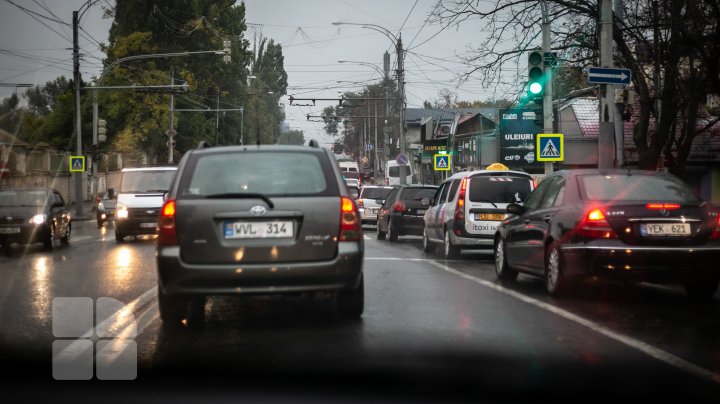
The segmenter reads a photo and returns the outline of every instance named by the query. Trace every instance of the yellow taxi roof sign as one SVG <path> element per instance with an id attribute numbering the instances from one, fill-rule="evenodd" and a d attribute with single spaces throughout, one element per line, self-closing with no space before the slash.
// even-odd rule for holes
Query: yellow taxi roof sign
<path id="1" fill-rule="evenodd" d="M 494 163 L 486 167 L 486 170 L 509 170 L 509 168 L 503 164 L 499 163 Z"/>

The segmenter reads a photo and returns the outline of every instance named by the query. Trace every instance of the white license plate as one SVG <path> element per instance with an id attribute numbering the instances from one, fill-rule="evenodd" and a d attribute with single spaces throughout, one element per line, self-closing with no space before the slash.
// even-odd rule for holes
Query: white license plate
<path id="1" fill-rule="evenodd" d="M 0 234 L 17 234 L 21 232 L 21 229 L 19 228 L 0 228 Z"/>
<path id="2" fill-rule="evenodd" d="M 224 223 L 224 235 L 226 239 L 246 239 L 283 238 L 292 238 L 294 235 L 294 228 L 293 221 L 279 221 L 257 222 L 228 222 Z"/>
<path id="3" fill-rule="evenodd" d="M 646 236 L 689 236 L 691 233 L 690 224 L 686 223 L 655 223 L 653 224 L 642 224 L 640 228 L 641 235 Z"/>
<path id="4" fill-rule="evenodd" d="M 370 214 L 375 215 L 377 214 L 378 209 L 370 209 Z"/>
<path id="5" fill-rule="evenodd" d="M 143 228 L 154 228 L 158 225 L 155 223 L 140 223 L 140 227 Z"/>

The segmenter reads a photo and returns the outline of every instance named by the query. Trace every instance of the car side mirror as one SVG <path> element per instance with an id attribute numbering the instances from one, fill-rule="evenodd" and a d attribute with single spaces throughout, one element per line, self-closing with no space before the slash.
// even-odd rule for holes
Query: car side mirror
<path id="1" fill-rule="evenodd" d="M 424 206 L 429 206 L 430 204 L 430 200 L 428 198 L 424 198 L 421 200 L 421 204 Z"/>
<path id="2" fill-rule="evenodd" d="M 516 203 L 511 203 L 507 206 L 506 211 L 511 214 L 520 215 L 524 213 L 525 209 L 523 206 Z"/>

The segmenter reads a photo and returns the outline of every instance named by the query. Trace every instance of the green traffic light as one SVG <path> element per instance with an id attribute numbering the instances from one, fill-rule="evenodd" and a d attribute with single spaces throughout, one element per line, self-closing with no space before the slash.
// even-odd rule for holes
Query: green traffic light
<path id="1" fill-rule="evenodd" d="M 529 89 L 530 93 L 534 95 L 540 94 L 542 91 L 543 87 L 540 83 L 536 82 L 534 82 L 530 84 Z"/>

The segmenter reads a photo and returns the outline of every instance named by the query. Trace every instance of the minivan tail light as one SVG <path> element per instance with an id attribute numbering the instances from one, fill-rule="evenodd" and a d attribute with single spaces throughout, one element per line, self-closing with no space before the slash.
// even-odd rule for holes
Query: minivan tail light
<path id="1" fill-rule="evenodd" d="M 454 215 L 454 220 L 459 223 L 464 223 L 465 217 L 465 200 L 467 185 L 467 177 L 462 179 L 461 184 L 459 188 L 458 198 L 456 203 Z"/>
<path id="2" fill-rule="evenodd" d="M 715 240 L 720 239 L 720 217 L 718 217 L 718 219 L 715 225 L 715 227 L 711 235 L 711 239 Z"/>
<path id="3" fill-rule="evenodd" d="M 352 199 L 345 197 L 341 197 L 341 216 L 340 221 L 341 223 L 340 228 L 339 241 L 356 241 L 361 239 L 362 235 L 362 231 L 359 217 L 356 205 L 355 204 Z"/>
<path id="4" fill-rule="evenodd" d="M 174 246 L 178 244 L 177 232 L 175 219 L 176 211 L 176 204 L 175 200 L 171 199 L 165 202 L 161 210 L 158 223 L 158 246 Z"/>
<path id="5" fill-rule="evenodd" d="M 578 233 L 582 236 L 588 238 L 605 238 L 603 239 L 617 238 L 617 235 L 610 225 L 602 211 L 596 208 L 589 211 L 580 226 Z"/>
<path id="6" fill-rule="evenodd" d="M 392 205 L 392 210 L 396 212 L 402 212 L 406 210 L 406 206 L 405 206 L 404 202 L 400 201 L 396 202 Z"/>

